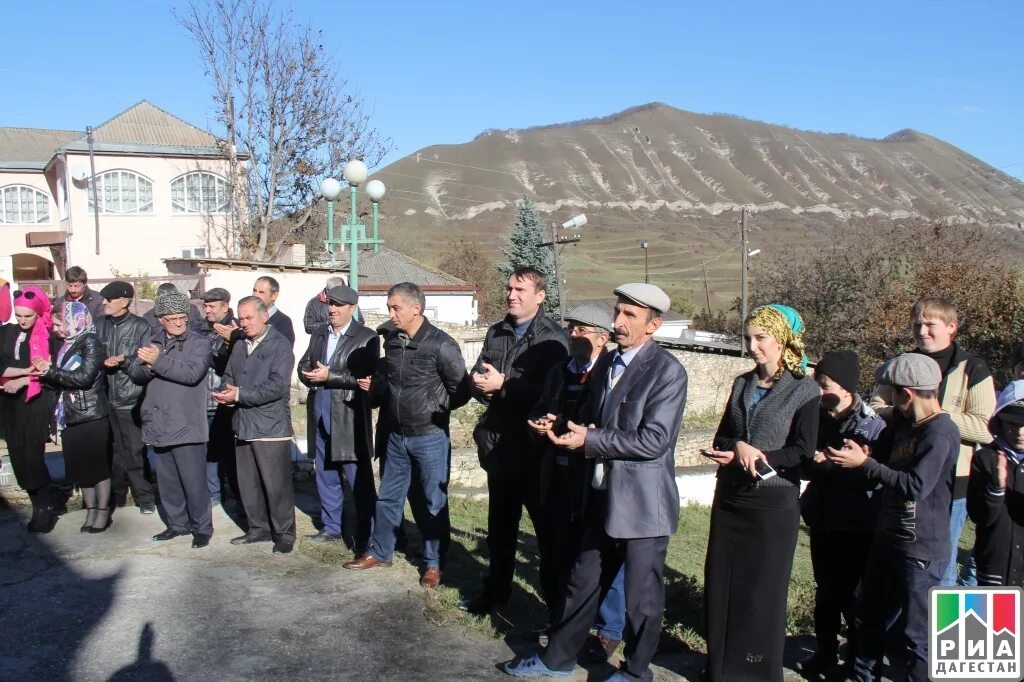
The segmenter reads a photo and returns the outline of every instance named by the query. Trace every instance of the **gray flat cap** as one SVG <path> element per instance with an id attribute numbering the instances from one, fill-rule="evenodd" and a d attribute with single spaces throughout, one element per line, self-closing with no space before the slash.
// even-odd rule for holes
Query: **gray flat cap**
<path id="1" fill-rule="evenodd" d="M 326 295 L 327 300 L 336 304 L 340 304 L 353 305 L 358 303 L 358 293 L 351 288 L 345 285 L 338 285 L 327 290 Z"/>
<path id="2" fill-rule="evenodd" d="M 670 297 L 659 287 L 646 283 L 628 283 L 620 286 L 614 290 L 614 294 L 624 298 L 638 305 L 653 309 L 660 313 L 667 312 L 670 308 Z"/>
<path id="3" fill-rule="evenodd" d="M 186 314 L 190 305 L 189 297 L 176 290 L 170 292 L 164 293 L 157 296 L 154 302 L 154 312 L 156 317 L 161 317 L 176 314 Z"/>
<path id="4" fill-rule="evenodd" d="M 611 315 L 605 307 L 596 303 L 585 303 L 578 306 L 572 310 L 566 315 L 565 320 L 569 322 L 574 322 L 599 328 L 611 332 L 613 331 L 613 320 Z"/>
<path id="5" fill-rule="evenodd" d="M 942 379 L 941 371 L 937 363 L 931 358 L 919 353 L 904 353 L 885 362 L 878 372 L 877 380 L 879 384 L 908 388 L 916 390 L 934 390 L 938 388 Z"/>
<path id="6" fill-rule="evenodd" d="M 231 299 L 230 293 L 225 289 L 219 287 L 210 289 L 203 293 L 200 297 L 204 302 L 213 302 L 217 301 L 229 303 Z"/>

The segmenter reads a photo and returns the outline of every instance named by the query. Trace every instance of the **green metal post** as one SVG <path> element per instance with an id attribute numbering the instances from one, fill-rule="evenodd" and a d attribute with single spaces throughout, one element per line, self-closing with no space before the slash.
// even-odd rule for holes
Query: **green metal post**
<path id="1" fill-rule="evenodd" d="M 357 187 L 353 185 L 350 187 L 351 203 L 351 208 L 348 228 L 350 244 L 349 286 L 354 290 L 358 292 L 358 255 L 357 212 Z"/>
<path id="2" fill-rule="evenodd" d="M 372 202 L 373 228 L 373 249 L 375 253 L 379 251 L 380 245 L 378 237 L 378 210 L 379 206 L 378 202 Z"/>

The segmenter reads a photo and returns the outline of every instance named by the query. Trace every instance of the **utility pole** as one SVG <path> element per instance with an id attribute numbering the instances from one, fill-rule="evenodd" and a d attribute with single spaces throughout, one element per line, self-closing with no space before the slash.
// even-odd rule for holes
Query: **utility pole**
<path id="1" fill-rule="evenodd" d="M 559 299 L 559 313 L 560 321 L 564 322 L 565 314 L 565 310 L 566 290 L 562 285 L 560 261 L 560 253 L 558 247 L 567 244 L 576 244 L 580 242 L 581 238 L 579 234 L 575 234 L 571 237 L 562 237 L 560 239 L 557 235 L 557 224 L 552 222 L 551 227 L 552 241 L 539 244 L 537 245 L 541 247 L 551 247 L 553 251 L 555 274 L 555 278 L 558 285 Z"/>
<path id="2" fill-rule="evenodd" d="M 711 313 L 711 307 L 710 298 L 707 269 L 708 261 L 704 261 L 702 264 L 703 269 L 705 290 L 706 295 L 707 313 L 709 316 Z"/>
<path id="3" fill-rule="evenodd" d="M 644 251 L 645 257 L 645 275 L 644 282 L 649 284 L 648 267 L 648 262 L 649 242 L 646 240 L 641 243 L 641 247 Z"/>
<path id="4" fill-rule="evenodd" d="M 747 278 L 747 263 L 748 257 L 747 234 L 745 223 L 745 209 L 741 209 L 741 216 L 739 221 L 741 244 L 741 307 L 740 314 L 741 336 L 742 338 L 742 326 L 745 322 L 747 315 L 748 301 Z M 741 338 L 741 358 L 745 356 L 745 349 Z"/>
<path id="5" fill-rule="evenodd" d="M 88 146 L 90 165 L 90 180 L 94 209 L 95 235 L 95 254 L 99 255 L 101 251 L 100 242 L 100 207 L 98 201 L 97 181 L 95 165 L 93 129 L 92 126 L 87 126 L 86 131 Z"/>

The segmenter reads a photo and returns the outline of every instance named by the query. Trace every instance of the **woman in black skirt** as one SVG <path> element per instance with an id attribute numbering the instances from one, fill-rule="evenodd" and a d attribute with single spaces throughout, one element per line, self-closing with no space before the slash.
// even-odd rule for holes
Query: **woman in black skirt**
<path id="1" fill-rule="evenodd" d="M 91 315 L 82 302 L 64 302 L 62 324 L 56 325 L 63 330 L 64 342 L 52 361 L 37 359 L 33 363 L 45 382 L 59 389 L 55 415 L 60 430 L 67 477 L 81 488 L 87 514 L 81 532 L 101 533 L 110 526 L 109 506 L 111 486 L 109 460 L 109 410 L 102 367 L 106 356 L 104 347 L 94 331 Z"/>
<path id="2" fill-rule="evenodd" d="M 43 291 L 35 287 L 28 287 L 14 294 L 15 323 L 0 326 L 0 381 L 3 393 L 0 402 L 0 433 L 6 442 L 11 463 L 17 482 L 29 495 L 33 508 L 32 518 L 27 527 L 32 533 L 49 533 L 56 523 L 59 499 L 44 460 L 45 444 L 54 436 L 53 421 L 55 394 L 51 388 L 41 383 L 33 369 L 32 358 L 47 360 L 53 356 L 61 341 L 53 332 L 50 301 Z"/>
<path id="3" fill-rule="evenodd" d="M 704 678 L 714 682 L 726 680 L 769 680 L 782 682 L 784 650 L 788 588 L 799 525 L 799 486 L 802 463 L 812 459 L 816 443 L 820 389 L 805 373 L 802 338 L 803 322 L 795 310 L 782 305 L 758 307 L 745 323 L 745 342 L 757 367 L 737 378 L 708 456 L 719 463 L 705 570 L 705 593 L 708 657 Z M 774 475 L 762 466 L 766 463 L 775 471 Z"/>

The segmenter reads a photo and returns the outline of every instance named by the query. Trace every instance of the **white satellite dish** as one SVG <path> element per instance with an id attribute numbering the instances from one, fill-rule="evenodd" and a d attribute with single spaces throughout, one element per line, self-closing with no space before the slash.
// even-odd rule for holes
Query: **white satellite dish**
<path id="1" fill-rule="evenodd" d="M 77 184 L 84 184 L 88 182 L 89 176 L 88 172 L 83 168 L 73 168 L 72 171 L 72 180 Z"/>

